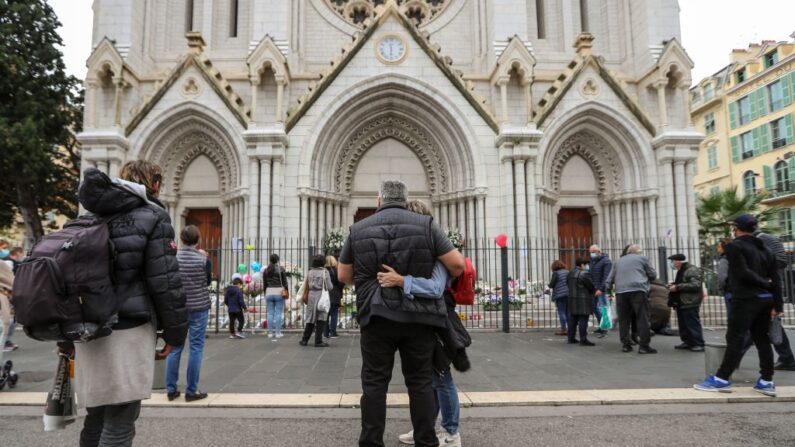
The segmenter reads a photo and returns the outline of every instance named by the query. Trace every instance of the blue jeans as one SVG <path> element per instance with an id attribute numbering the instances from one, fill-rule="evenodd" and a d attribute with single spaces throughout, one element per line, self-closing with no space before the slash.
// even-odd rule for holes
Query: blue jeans
<path id="1" fill-rule="evenodd" d="M 567 305 L 568 297 L 562 297 L 555 300 L 555 302 L 562 331 L 567 331 L 568 323 L 568 318 Z"/>
<path id="2" fill-rule="evenodd" d="M 451 370 L 449 369 L 441 377 L 435 373 L 432 376 L 432 386 L 435 392 L 436 399 L 437 415 L 440 411 L 442 416 L 441 426 L 450 434 L 454 434 L 458 433 L 460 414 L 460 406 L 456 386 L 453 380 Z"/>
<path id="3" fill-rule="evenodd" d="M 187 372 L 187 386 L 185 390 L 186 395 L 196 394 L 198 390 L 198 385 L 202 361 L 206 330 L 208 322 L 209 310 L 188 312 L 188 319 L 189 329 L 188 333 L 189 353 Z M 179 373 L 180 361 L 184 346 L 175 346 L 167 357 L 166 372 L 166 389 L 169 394 L 178 391 L 177 385 L 179 377 Z"/>
<path id="4" fill-rule="evenodd" d="M 328 318 L 328 322 L 324 330 L 324 334 L 327 338 L 331 336 L 337 336 L 337 329 L 339 313 L 340 305 L 336 305 L 332 303 L 329 311 Z"/>
<path id="5" fill-rule="evenodd" d="M 284 298 L 280 295 L 266 295 L 267 311 L 267 318 L 268 334 L 272 333 L 281 334 L 284 315 Z"/>

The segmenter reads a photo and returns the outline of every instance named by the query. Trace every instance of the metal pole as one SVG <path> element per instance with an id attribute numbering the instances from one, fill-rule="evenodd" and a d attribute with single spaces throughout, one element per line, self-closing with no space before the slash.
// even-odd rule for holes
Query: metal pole
<path id="1" fill-rule="evenodd" d="M 504 333 L 510 333 L 510 315 L 509 300 L 508 277 L 508 251 L 507 247 L 501 247 L 502 282 L 502 308 L 503 330 Z"/>
<path id="2" fill-rule="evenodd" d="M 218 275 L 216 276 L 215 305 L 215 334 L 219 334 L 220 311 L 219 294 L 221 286 L 222 271 L 222 257 L 223 259 L 222 243 L 219 243 L 217 251 L 217 263 L 218 261 L 217 269 Z"/>
<path id="3" fill-rule="evenodd" d="M 665 246 L 658 246 L 658 258 L 660 274 L 660 279 L 664 284 L 668 284 L 668 273 L 667 254 L 667 250 Z"/>

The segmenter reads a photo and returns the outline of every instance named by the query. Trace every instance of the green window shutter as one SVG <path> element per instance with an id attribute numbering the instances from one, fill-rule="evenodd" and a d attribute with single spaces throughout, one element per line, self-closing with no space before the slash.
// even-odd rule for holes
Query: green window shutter
<path id="1" fill-rule="evenodd" d="M 751 105 L 751 120 L 754 120 L 763 115 L 763 112 L 760 107 L 760 90 L 758 89 L 750 93 L 749 97 Z"/>
<path id="2" fill-rule="evenodd" d="M 788 145 L 793 143 L 795 139 L 793 128 L 793 118 L 792 114 L 787 114 L 784 118 L 784 133 L 786 140 L 786 144 Z M 795 180 L 795 178 L 792 179 Z"/>
<path id="3" fill-rule="evenodd" d="M 737 102 L 736 101 L 729 104 L 729 106 L 730 128 L 733 129 L 737 127 L 737 109 L 739 106 Z"/>
<path id="4" fill-rule="evenodd" d="M 763 170 L 764 188 L 769 191 L 772 190 L 774 182 L 774 177 L 773 170 L 770 166 L 764 165 Z"/>
<path id="5" fill-rule="evenodd" d="M 795 157 L 791 157 L 787 162 L 788 172 L 788 178 L 790 183 L 795 182 Z"/>
<path id="6" fill-rule="evenodd" d="M 761 128 L 757 127 L 753 129 L 751 133 L 752 139 L 753 156 L 757 156 L 761 154 L 760 146 L 760 142 L 761 138 L 759 137 L 760 129 Z"/>
<path id="7" fill-rule="evenodd" d="M 794 222 L 795 224 L 795 208 L 791 208 L 789 209 L 790 217 L 790 228 L 782 228 L 783 234 L 788 235 L 792 234 L 792 227 Z"/>
<path id="8" fill-rule="evenodd" d="M 758 116 L 762 116 L 766 115 L 769 111 L 767 101 L 767 96 L 766 87 L 763 87 L 757 90 L 758 106 L 757 104 Z"/>
<path id="9" fill-rule="evenodd" d="M 786 106 L 790 104 L 792 100 L 792 92 L 795 87 L 795 76 L 793 76 L 794 72 L 787 76 L 780 78 L 782 88 L 783 106 Z"/>
<path id="10" fill-rule="evenodd" d="M 733 162 L 737 162 L 741 161 L 741 159 L 739 139 L 736 135 L 730 138 L 731 143 L 731 147 L 732 159 Z"/>
<path id="11" fill-rule="evenodd" d="M 765 124 L 759 127 L 760 145 L 762 153 L 768 153 L 771 149 L 770 134 L 770 124 Z"/>

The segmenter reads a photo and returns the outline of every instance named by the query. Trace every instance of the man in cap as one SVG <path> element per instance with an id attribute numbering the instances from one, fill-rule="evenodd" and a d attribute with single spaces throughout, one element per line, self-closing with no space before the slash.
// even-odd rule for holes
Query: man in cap
<path id="1" fill-rule="evenodd" d="M 676 309 L 679 325 L 679 332 L 682 342 L 675 349 L 687 349 L 694 352 L 704 352 L 704 346 L 703 333 L 699 313 L 703 298 L 702 279 L 700 268 L 686 261 L 686 256 L 680 253 L 668 257 L 671 267 L 677 271 L 674 283 L 668 286 L 669 294 L 669 306 Z"/>
<path id="2" fill-rule="evenodd" d="M 757 220 L 753 215 L 743 214 L 730 222 L 735 239 L 727 245 L 725 251 L 729 264 L 728 286 L 732 293 L 732 312 L 729 318 L 726 336 L 727 346 L 721 366 L 715 374 L 707 377 L 702 383 L 694 385 L 697 390 L 726 392 L 731 389 L 730 376 L 739 366 L 743 353 L 743 339 L 749 328 L 759 355 L 761 377 L 757 381 L 753 389 L 762 394 L 775 397 L 776 393 L 773 377 L 774 372 L 773 353 L 768 333 L 772 316 L 780 315 L 783 311 L 781 284 L 775 258 L 772 252 L 765 247 L 764 243 L 753 235 L 757 228 Z"/>

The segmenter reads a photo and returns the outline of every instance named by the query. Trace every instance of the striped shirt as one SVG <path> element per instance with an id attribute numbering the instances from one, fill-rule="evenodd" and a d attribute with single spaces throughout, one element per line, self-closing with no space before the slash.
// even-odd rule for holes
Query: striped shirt
<path id="1" fill-rule="evenodd" d="M 205 256 L 192 247 L 187 247 L 179 250 L 177 254 L 177 258 L 179 265 L 179 270 L 183 288 L 186 298 L 186 308 L 188 312 L 193 312 L 206 310 L 211 307 L 211 303 L 208 288 L 207 290 L 206 260 Z"/>

